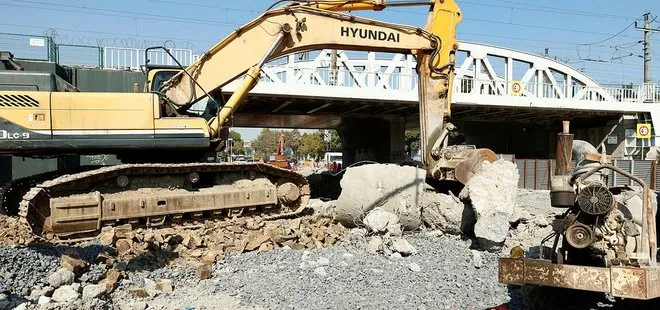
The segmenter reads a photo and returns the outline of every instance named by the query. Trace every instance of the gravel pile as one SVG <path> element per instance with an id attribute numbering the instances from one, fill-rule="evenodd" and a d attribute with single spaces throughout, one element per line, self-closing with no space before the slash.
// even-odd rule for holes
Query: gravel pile
<path id="1" fill-rule="evenodd" d="M 59 260 L 57 253 L 54 249 L 40 248 L 22 248 L 0 247 L 0 292 L 5 292 L 11 295 L 24 296 L 29 295 L 33 286 L 44 279 L 59 267 Z"/>
<path id="2" fill-rule="evenodd" d="M 312 309 L 322 305 L 342 309 L 383 309 L 387 308 L 424 309 L 457 309 L 461 308 L 484 309 L 509 302 L 510 298 L 506 287 L 497 284 L 497 255 L 479 252 L 482 261 L 481 268 L 475 267 L 472 253 L 469 248 L 471 241 L 449 236 L 432 237 L 420 233 L 405 237 L 419 252 L 404 258 L 396 254 L 389 257 L 366 253 L 364 244 L 358 242 L 323 249 L 308 251 L 281 250 L 255 255 L 248 254 L 230 257 L 216 264 L 216 277 L 212 286 L 218 292 L 239 298 L 246 304 L 275 308 Z"/>
<path id="3" fill-rule="evenodd" d="M 183 257 L 161 255 L 167 251 L 145 253 L 123 261 L 121 255 L 99 261 L 100 245 L 90 245 L 77 249 L 81 259 L 90 264 L 76 276 L 74 283 L 62 284 L 60 292 L 54 293 L 58 288 L 48 289 L 48 280 L 61 266 L 60 255 L 69 249 L 61 246 L 47 249 L 0 247 L 0 310 L 20 305 L 20 309 L 314 309 L 488 309 L 503 305 L 510 309 L 523 309 L 523 290 L 517 287 L 508 288 L 497 282 L 497 258 L 508 254 L 510 248 L 518 244 L 528 248 L 540 241 L 549 232 L 552 215 L 562 211 L 550 207 L 548 192 L 520 190 L 517 195 L 516 212 L 511 218 L 509 235 L 501 252 L 481 251 L 476 238 L 442 233 L 438 229 L 403 234 L 403 238 L 416 250 L 406 255 L 396 251 L 369 252 L 368 242 L 379 236 L 365 228 L 350 229 L 336 244 L 329 246 L 292 248 L 283 243 L 281 247 L 269 250 L 238 253 L 230 251 L 218 256 L 217 261 L 200 267 L 199 262 L 185 258 L 186 250 L 179 252 Z M 108 293 L 89 298 L 84 297 L 106 277 L 110 266 L 122 274 L 116 288 Z M 588 306 L 576 305 L 576 309 L 618 309 L 602 298 Z M 571 301 L 587 296 L 581 292 L 561 292 L 559 299 Z M 71 302 L 54 302 L 71 296 Z"/>
<path id="4" fill-rule="evenodd" d="M 515 308 L 521 302 L 518 292 L 514 291 L 512 297 L 506 287 L 497 283 L 497 254 L 471 250 L 472 240 L 435 233 L 418 233 L 404 236 L 419 251 L 415 254 L 407 257 L 393 254 L 389 257 L 367 253 L 363 231 L 358 229 L 341 244 L 326 248 L 307 250 L 296 250 L 283 248 L 263 253 L 245 253 L 237 255 L 229 255 L 215 264 L 212 279 L 200 280 L 195 277 L 194 268 L 163 268 L 150 272 L 128 272 L 127 278 L 111 296 L 112 307 L 124 309 L 142 307 L 142 301 L 151 309 L 193 308 L 198 309 L 223 302 L 221 309 L 311 309 L 325 308 L 342 309 L 389 309 L 394 308 L 417 309 L 483 309 L 509 303 Z M 144 284 L 145 278 L 154 279 L 163 278 L 172 280 L 174 291 L 171 296 L 163 294 L 142 299 L 132 296 L 131 290 Z"/>

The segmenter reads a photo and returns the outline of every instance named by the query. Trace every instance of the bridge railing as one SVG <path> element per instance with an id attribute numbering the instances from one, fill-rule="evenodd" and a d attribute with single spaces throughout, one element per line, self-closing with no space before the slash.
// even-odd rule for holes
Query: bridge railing
<path id="1" fill-rule="evenodd" d="M 360 71 L 359 69 L 354 71 L 343 68 L 334 69 L 328 68 L 305 68 L 282 65 L 265 66 L 261 81 L 263 82 L 281 84 L 319 85 L 324 86 L 352 87 L 378 89 L 388 89 L 402 91 L 416 91 L 417 87 L 417 76 L 400 72 L 391 73 Z"/>
<path id="2" fill-rule="evenodd" d="M 615 102 L 632 102 L 636 103 L 651 102 L 657 102 L 660 97 L 659 89 L 653 84 L 646 84 L 639 86 L 617 87 L 586 87 L 582 85 L 568 85 L 564 83 L 539 83 L 533 82 L 527 83 L 523 83 L 523 93 L 515 94 L 511 86 L 512 82 L 503 80 L 495 81 L 488 79 L 476 79 L 469 77 L 461 77 L 454 81 L 455 92 L 465 94 L 480 95 L 503 96 L 519 96 L 550 99 L 562 99 Z"/>

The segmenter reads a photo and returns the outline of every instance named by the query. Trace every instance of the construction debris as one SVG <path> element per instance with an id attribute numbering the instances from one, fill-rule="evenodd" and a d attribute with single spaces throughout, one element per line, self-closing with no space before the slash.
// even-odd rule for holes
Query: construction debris
<path id="1" fill-rule="evenodd" d="M 402 232 L 399 218 L 396 214 L 386 211 L 379 207 L 377 207 L 369 212 L 365 218 L 364 217 L 363 223 L 367 228 L 369 230 L 375 233 L 388 233 L 391 235 L 401 235 Z"/>
<path id="2" fill-rule="evenodd" d="M 355 167 L 351 167 L 346 170 L 340 183 L 342 192 L 336 202 L 336 220 L 347 227 L 355 227 L 364 220 L 364 216 L 377 207 L 398 216 L 403 230 L 417 230 L 421 225 L 420 197 L 426 186 L 425 180 L 426 176 L 425 170 L 410 166 L 401 166 L 393 164 L 370 164 Z"/>
<path id="3" fill-rule="evenodd" d="M 81 259 L 77 252 L 73 251 L 68 251 L 61 256 L 61 266 L 66 269 L 76 274 L 79 274 L 84 271 L 87 267 L 87 262 Z"/>
<path id="4" fill-rule="evenodd" d="M 463 234 L 472 234 L 474 229 L 475 221 L 474 213 L 471 207 L 467 205 L 451 193 L 447 194 L 432 192 L 424 192 L 422 196 L 422 218 L 424 223 L 428 228 L 441 230 L 441 232 L 458 235 Z"/>
<path id="5" fill-rule="evenodd" d="M 75 278 L 75 274 L 71 271 L 65 268 L 61 268 L 49 276 L 47 280 L 50 286 L 56 289 L 64 285 L 68 285 L 73 283 Z"/>
<path id="6" fill-rule="evenodd" d="M 206 265 L 200 265 L 196 268 L 196 272 L 195 273 L 198 278 L 203 280 L 211 278 L 212 274 L 212 271 L 210 266 Z"/>
<path id="7" fill-rule="evenodd" d="M 492 163 L 484 162 L 474 176 L 469 181 L 458 197 L 469 202 L 475 216 L 474 234 L 477 238 L 482 249 L 492 251 L 500 250 L 503 245 L 509 230 L 509 221 L 514 212 L 519 176 L 517 166 L 510 161 L 498 160 Z"/>

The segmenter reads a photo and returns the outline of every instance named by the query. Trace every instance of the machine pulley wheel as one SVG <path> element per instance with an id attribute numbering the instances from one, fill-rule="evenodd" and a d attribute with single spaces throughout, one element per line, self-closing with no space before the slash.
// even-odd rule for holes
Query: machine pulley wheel
<path id="1" fill-rule="evenodd" d="M 593 240 L 593 233 L 592 229 L 585 225 L 578 223 L 571 226 L 566 230 L 565 235 L 566 240 L 572 247 L 580 249 L 585 248 L 592 244 Z"/>

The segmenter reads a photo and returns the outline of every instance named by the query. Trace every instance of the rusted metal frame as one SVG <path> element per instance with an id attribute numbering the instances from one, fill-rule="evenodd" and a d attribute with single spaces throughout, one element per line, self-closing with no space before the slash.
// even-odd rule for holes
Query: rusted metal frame
<path id="1" fill-rule="evenodd" d="M 609 293 L 616 297 L 646 300 L 660 297 L 660 288 L 657 284 L 660 274 L 660 268 L 656 267 L 639 268 L 627 267 L 601 267 L 555 264 L 547 260 L 532 259 L 502 258 L 499 262 L 498 283 L 517 285 L 535 285 L 557 287 L 605 293 Z"/>
<path id="2" fill-rule="evenodd" d="M 649 266 L 656 266 L 656 258 L 657 246 L 655 240 L 656 236 L 655 225 L 655 220 L 651 206 L 650 190 L 646 182 L 630 173 L 610 164 L 604 164 L 590 170 L 578 178 L 579 179 L 572 178 L 571 183 L 579 182 L 591 176 L 595 173 L 603 169 L 610 169 L 638 183 L 643 189 L 643 199 L 642 222 L 642 232 L 647 232 L 641 234 L 642 239 L 641 243 L 644 250 L 641 254 L 646 254 L 649 261 Z M 640 253 L 636 251 L 638 255 Z"/>
<path id="3" fill-rule="evenodd" d="M 657 183 L 656 185 L 657 179 L 657 161 L 653 160 L 655 161 L 652 161 L 651 181 L 651 183 L 650 188 L 657 189 Z"/>

